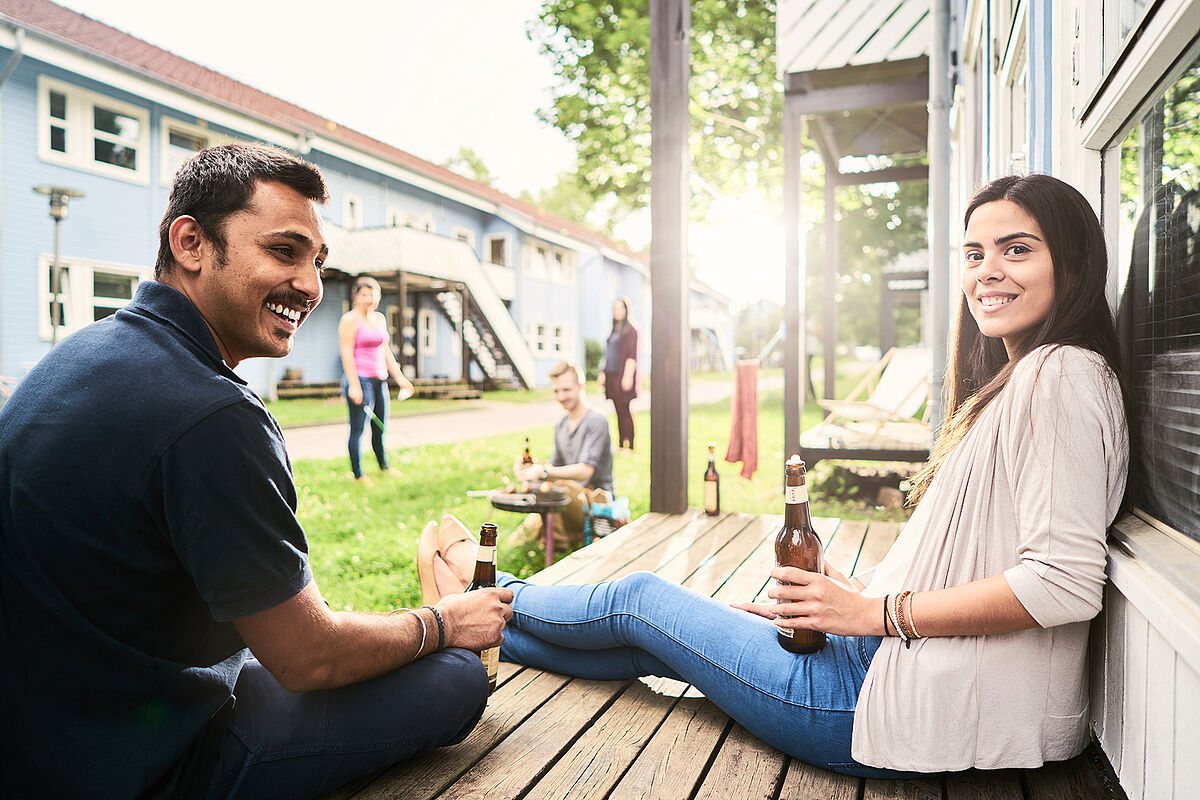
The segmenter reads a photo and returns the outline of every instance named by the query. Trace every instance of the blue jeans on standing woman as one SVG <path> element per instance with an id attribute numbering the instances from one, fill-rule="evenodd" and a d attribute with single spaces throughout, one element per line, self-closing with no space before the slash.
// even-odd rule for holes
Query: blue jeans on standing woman
<path id="1" fill-rule="evenodd" d="M 388 411 L 390 395 L 386 379 L 359 376 L 359 381 L 362 388 L 362 404 L 356 404 L 349 399 L 348 379 L 343 377 L 342 384 L 343 395 L 349 405 L 350 434 L 348 442 L 348 449 L 353 474 L 356 479 L 363 477 L 360 460 L 360 444 L 365 424 L 371 427 L 371 444 L 380 469 L 387 470 L 388 466 L 383 439 L 383 426 L 388 418 Z M 369 418 L 367 408 L 373 412 L 378 421 Z"/>
<path id="2" fill-rule="evenodd" d="M 611 582 L 578 586 L 538 586 L 501 573 L 496 583 L 514 590 L 513 613 L 501 651 L 502 659 L 578 677 L 607 680 L 658 675 L 690 683 L 753 734 L 772 746 L 810 764 L 853 776 L 895 778 L 912 774 L 864 766 L 851 757 L 851 739 L 855 705 L 868 668 L 881 638 L 828 635 L 823 651 L 799 657 L 778 646 L 775 627 L 769 621 L 694 592 L 650 573 L 640 572 Z"/>

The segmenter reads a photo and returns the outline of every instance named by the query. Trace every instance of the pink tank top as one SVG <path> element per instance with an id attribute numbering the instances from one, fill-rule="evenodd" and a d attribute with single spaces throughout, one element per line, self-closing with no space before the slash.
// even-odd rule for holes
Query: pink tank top
<path id="1" fill-rule="evenodd" d="M 387 370 L 384 349 L 387 337 L 385 333 L 370 325 L 359 324 L 355 338 L 354 353 L 356 372 L 359 377 L 382 378 L 387 378 Z"/>

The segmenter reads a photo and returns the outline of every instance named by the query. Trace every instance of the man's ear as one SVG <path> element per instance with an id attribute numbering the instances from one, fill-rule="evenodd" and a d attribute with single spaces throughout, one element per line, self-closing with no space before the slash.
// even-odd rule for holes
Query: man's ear
<path id="1" fill-rule="evenodd" d="M 195 219 L 187 215 L 181 215 L 172 222 L 169 228 L 169 242 L 174 262 L 184 271 L 190 273 L 198 273 L 201 268 L 204 256 L 212 245 L 206 237 Z"/>

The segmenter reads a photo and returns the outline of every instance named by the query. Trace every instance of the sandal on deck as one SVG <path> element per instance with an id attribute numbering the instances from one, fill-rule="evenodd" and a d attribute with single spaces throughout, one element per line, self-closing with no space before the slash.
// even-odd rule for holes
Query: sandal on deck
<path id="1" fill-rule="evenodd" d="M 468 542 L 474 547 L 478 547 L 478 542 L 462 522 L 451 514 L 443 513 L 437 531 L 437 551 L 445 559 L 451 547 L 458 542 Z"/>
<path id="2" fill-rule="evenodd" d="M 434 576 L 433 561 L 438 552 L 438 528 L 435 522 L 430 521 L 425 527 L 419 537 L 416 560 L 423 605 L 434 605 L 441 599 L 437 588 Z"/>

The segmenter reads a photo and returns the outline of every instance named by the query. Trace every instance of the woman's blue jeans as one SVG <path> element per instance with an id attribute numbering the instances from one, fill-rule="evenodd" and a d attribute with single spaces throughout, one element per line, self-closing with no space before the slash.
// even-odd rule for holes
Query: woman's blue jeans
<path id="1" fill-rule="evenodd" d="M 808 763 L 848 775 L 871 777 L 908 777 L 912 775 L 864 766 L 851 758 L 851 739 L 855 705 L 868 667 L 881 641 L 878 637 L 827 636 L 827 646 L 817 654 L 797 656 L 778 646 L 775 627 L 768 620 L 737 609 L 648 573 L 640 572 L 611 582 L 578 586 L 539 586 L 499 573 L 498 584 L 514 590 L 513 613 L 500 654 L 505 660 L 579 677 L 604 680 L 658 675 L 690 683 L 753 734 L 772 746 Z"/>
<path id="2" fill-rule="evenodd" d="M 383 428 L 388 418 L 388 408 L 390 397 L 386 379 L 363 377 L 359 376 L 359 381 L 362 388 L 362 404 L 355 404 L 349 399 L 347 378 L 343 378 L 342 384 L 343 395 L 346 399 L 349 407 L 350 433 L 348 443 L 348 448 L 352 471 L 355 479 L 363 476 L 360 460 L 360 444 L 365 424 L 371 427 L 371 445 L 381 471 L 389 468 L 384 447 Z M 373 412 L 378 421 L 369 418 L 367 408 Z"/>

